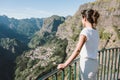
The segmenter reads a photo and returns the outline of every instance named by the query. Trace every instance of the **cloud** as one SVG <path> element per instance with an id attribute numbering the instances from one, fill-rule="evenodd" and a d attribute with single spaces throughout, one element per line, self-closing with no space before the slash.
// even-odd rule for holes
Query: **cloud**
<path id="1" fill-rule="evenodd" d="M 13 17 L 18 19 L 27 18 L 36 17 L 34 18 L 48 17 L 54 14 L 54 13 L 48 11 L 40 10 L 29 8 L 26 8 L 22 9 L 0 9 L 0 15 L 7 15 L 9 17 Z"/>

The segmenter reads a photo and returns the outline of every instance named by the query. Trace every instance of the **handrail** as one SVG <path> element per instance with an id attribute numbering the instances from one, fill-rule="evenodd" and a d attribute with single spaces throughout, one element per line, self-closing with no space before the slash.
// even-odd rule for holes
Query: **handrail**
<path id="1" fill-rule="evenodd" d="M 56 69 L 52 71 L 43 76 L 36 80 L 44 80 L 53 75 L 54 74 L 55 74 L 61 70 Z M 80 59 L 78 58 L 76 59 L 72 62 L 69 64 L 69 66 L 74 63 L 78 61 Z"/>
<path id="2" fill-rule="evenodd" d="M 103 67 L 101 67 L 101 72 L 98 73 L 101 73 L 97 76 L 101 75 L 102 77 L 99 78 L 102 80 L 102 78 L 103 78 L 107 77 L 108 79 L 108 75 L 105 75 L 106 73 L 105 69 L 106 70 L 104 67 L 104 65 L 105 64 L 106 65 L 105 63 L 107 62 L 113 65 L 113 60 L 112 62 L 112 63 L 111 63 L 107 60 L 105 59 L 103 60 L 104 56 L 106 58 L 105 54 L 103 54 L 108 52 L 109 54 L 106 55 L 109 55 L 108 58 L 109 59 L 110 58 L 110 54 L 110 53 L 114 53 L 115 52 L 111 52 L 115 50 L 117 54 L 117 50 L 118 50 L 118 54 L 114 55 L 114 54 L 112 55 L 117 57 L 118 55 L 118 58 L 116 59 L 119 59 L 119 60 L 116 60 L 115 58 L 115 61 L 119 61 L 118 64 L 118 70 L 120 70 L 119 65 L 120 67 L 120 51 L 120 47 L 116 47 L 118 48 L 112 48 L 99 50 L 98 52 L 99 56 L 98 55 L 100 63 L 102 63 L 102 66 L 101 64 L 99 64 Z M 35 80 L 46 80 L 47 78 L 60 72 L 60 70 L 56 69 L 48 73 L 41 77 L 39 77 Z M 69 66 L 77 62 L 78 60 L 79 62 L 79 58 L 75 59 L 70 65 L 69 63 Z M 117 77 L 118 77 L 120 73 L 119 74 L 120 71 L 117 72 Z M 116 69 L 116 64 L 114 68 Z M 112 66 L 110 66 L 111 70 L 112 68 Z M 104 71 L 103 73 L 102 71 L 103 69 Z M 110 71 L 108 70 L 107 69 L 108 72 L 107 73 Z M 114 76 L 112 77 L 115 77 L 115 73 Z M 64 72 L 64 70 L 61 71 Z M 111 74 L 113 73 L 111 72 L 110 72 Z M 103 65 L 103 62 L 104 62 L 104 64 Z M 109 68 L 109 64 L 108 66 Z M 56 78 L 55 80 L 57 80 Z M 106 52 L 105 53 L 105 51 L 106 51 Z M 101 55 L 101 56 L 100 57 L 100 55 Z M 113 59 L 113 58 L 112 57 L 112 59 Z M 114 64 L 115 64 L 115 63 L 114 62 Z M 76 76 L 75 75 L 75 77 L 76 77 Z M 111 76 L 110 75 L 110 77 L 111 77 Z M 64 80 L 64 79 L 63 78 L 63 80 Z M 99 80 L 99 79 L 98 78 L 98 80 Z"/>

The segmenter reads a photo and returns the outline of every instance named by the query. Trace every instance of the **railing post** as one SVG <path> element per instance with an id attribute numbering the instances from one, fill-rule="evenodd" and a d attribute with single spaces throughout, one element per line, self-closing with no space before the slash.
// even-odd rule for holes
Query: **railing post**
<path id="1" fill-rule="evenodd" d="M 100 68 L 97 75 L 97 80 L 117 80 L 119 76 L 120 72 L 119 74 L 120 70 L 120 48 L 112 48 L 108 49 L 102 50 L 97 53 L 99 53 L 98 60 L 100 62 L 98 62 L 100 66 Z M 80 75 L 80 70 L 79 72 L 77 75 L 77 71 L 79 71 L 75 69 L 78 67 L 75 67 L 79 64 L 76 62 L 80 60 L 78 59 L 75 60 L 69 65 L 67 71 L 68 69 L 67 73 L 66 72 L 64 71 L 67 69 L 60 70 L 62 71 L 55 69 L 57 70 L 54 70 L 41 77 L 35 80 L 50 80 L 48 79 L 52 80 L 50 79 L 54 80 L 58 80 L 58 77 L 60 77 L 60 80 L 62 80 L 66 79 L 65 75 L 66 77 L 66 74 L 67 74 L 68 77 L 66 78 L 69 80 L 77 80 L 75 79 L 81 80 Z M 80 65 L 79 68 L 80 69 Z M 72 65 L 74 66 L 71 66 Z M 77 78 L 78 77 L 80 78 Z"/>
<path id="2" fill-rule="evenodd" d="M 100 52 L 98 50 L 98 63 L 100 66 Z M 99 73 L 101 73 L 99 71 L 101 70 L 98 70 L 97 76 L 97 80 L 99 80 L 99 75 L 100 77 Z M 98 69 L 99 69 L 99 68 L 98 67 Z"/>
<path id="3" fill-rule="evenodd" d="M 77 63 L 75 61 L 74 66 L 74 80 L 76 80 L 76 67 Z"/>
<path id="4" fill-rule="evenodd" d="M 107 79 L 105 80 L 108 80 L 109 75 L 109 71 L 110 67 L 109 68 L 110 60 L 110 51 L 109 49 L 107 55 L 108 53 L 108 61 L 107 65 L 108 63 L 108 67 L 107 71 L 108 70 L 107 72 L 108 76 L 107 74 Z"/>
<path id="5" fill-rule="evenodd" d="M 57 73 L 55 73 L 54 78 L 54 80 L 57 80 Z"/>
<path id="6" fill-rule="evenodd" d="M 69 66 L 68 73 L 69 73 L 68 80 L 71 80 L 71 66 Z"/>
<path id="7" fill-rule="evenodd" d="M 64 80 L 64 68 L 62 71 L 62 80 Z"/>
<path id="8" fill-rule="evenodd" d="M 120 72 L 119 74 L 120 70 L 120 66 L 119 68 L 120 64 L 120 47 L 118 50 L 118 68 L 117 75 L 117 79 L 118 79 Z"/>
<path id="9" fill-rule="evenodd" d="M 100 57 L 102 57 L 100 61 L 101 63 L 101 71 L 100 80 L 102 80 L 102 76 L 103 70 L 103 50 L 101 53 L 102 56 Z"/>
<path id="10" fill-rule="evenodd" d="M 106 70 L 106 61 L 107 55 L 106 54 L 106 50 L 104 50 L 103 54 L 104 52 L 104 64 L 103 62 L 104 66 L 104 71 L 103 76 L 103 80 L 105 80 L 105 76 Z"/>
<path id="11" fill-rule="evenodd" d="M 79 65 L 79 71 L 78 76 L 79 78 L 77 79 L 81 80 L 81 69 Z"/>
<path id="12" fill-rule="evenodd" d="M 117 48 L 114 50 L 115 54 L 114 52 L 115 56 L 114 67 L 114 72 L 113 79 L 115 79 L 116 70 L 116 66 L 117 56 Z"/>
<path id="13" fill-rule="evenodd" d="M 110 75 L 110 79 L 112 79 L 112 75 L 113 65 L 114 54 L 114 50 L 112 48 L 112 57 L 111 61 L 112 59 L 111 64 L 111 70 Z"/>

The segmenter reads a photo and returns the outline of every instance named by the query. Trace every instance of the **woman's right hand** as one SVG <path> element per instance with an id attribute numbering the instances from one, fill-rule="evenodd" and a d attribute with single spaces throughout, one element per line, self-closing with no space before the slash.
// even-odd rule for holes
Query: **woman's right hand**
<path id="1" fill-rule="evenodd" d="M 65 68 L 66 66 L 64 63 L 62 64 L 58 64 L 57 69 L 61 69 L 60 70 Z"/>

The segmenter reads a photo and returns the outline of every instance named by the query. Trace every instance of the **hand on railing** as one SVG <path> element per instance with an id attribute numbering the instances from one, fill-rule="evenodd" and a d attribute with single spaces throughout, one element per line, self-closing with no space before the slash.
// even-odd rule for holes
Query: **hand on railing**
<path id="1" fill-rule="evenodd" d="M 65 68 L 66 66 L 63 62 L 62 64 L 58 64 L 57 69 L 61 70 Z"/>

